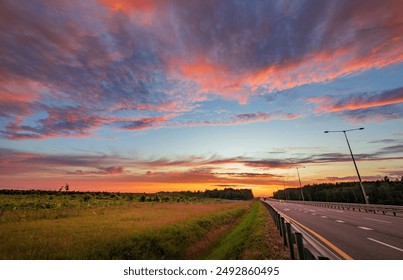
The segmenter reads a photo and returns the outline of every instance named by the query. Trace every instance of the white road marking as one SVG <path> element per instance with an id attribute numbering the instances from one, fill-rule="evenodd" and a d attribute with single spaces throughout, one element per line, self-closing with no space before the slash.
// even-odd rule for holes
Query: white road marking
<path id="1" fill-rule="evenodd" d="M 365 227 L 358 227 L 358 228 L 369 231 L 373 230 L 373 229 Z"/>
<path id="2" fill-rule="evenodd" d="M 291 209 L 287 208 L 284 208 L 284 211 L 289 211 Z"/>
<path id="3" fill-rule="evenodd" d="M 311 213 L 311 215 L 316 215 L 316 213 Z"/>
<path id="4" fill-rule="evenodd" d="M 403 249 L 399 248 L 389 244 L 379 241 L 375 239 L 371 238 L 368 237 L 367 239 L 372 241 L 375 242 L 376 242 L 383 245 L 399 251 L 403 252 Z"/>
<path id="5" fill-rule="evenodd" d="M 341 210 L 329 209 L 325 209 L 325 211 L 329 211 L 334 212 L 343 213 L 345 212 Z"/>
<path id="6" fill-rule="evenodd" d="M 339 220 L 335 220 L 336 222 L 341 223 L 345 223 L 345 221 Z"/>
<path id="7" fill-rule="evenodd" d="M 370 218 L 368 218 L 364 217 L 363 219 L 376 221 L 385 223 L 389 223 L 390 225 L 391 222 L 381 220 Z"/>
<path id="8" fill-rule="evenodd" d="M 323 218 L 327 219 L 329 217 L 325 216 L 321 216 L 321 218 Z"/>

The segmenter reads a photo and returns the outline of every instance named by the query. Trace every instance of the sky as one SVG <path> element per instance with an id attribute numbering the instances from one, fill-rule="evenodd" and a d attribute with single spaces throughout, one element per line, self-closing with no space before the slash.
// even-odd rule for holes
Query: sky
<path id="1" fill-rule="evenodd" d="M 297 167 L 302 185 L 358 180 L 343 133 L 323 133 L 327 130 L 365 129 L 347 132 L 362 180 L 381 180 L 385 175 L 394 180 L 403 177 L 403 10 L 403 1 L 373 0 L 230 1 L 96 0 L 0 0 L 0 188 L 56 190 L 67 183 L 73 191 L 107 191 L 152 193 L 160 191 L 201 190 L 219 188 L 251 188 L 256 196 L 268 195 L 281 188 L 299 186 Z"/>

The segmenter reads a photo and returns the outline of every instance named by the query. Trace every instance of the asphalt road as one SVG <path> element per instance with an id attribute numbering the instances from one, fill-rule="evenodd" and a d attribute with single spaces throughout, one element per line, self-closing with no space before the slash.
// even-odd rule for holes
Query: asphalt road
<path id="1" fill-rule="evenodd" d="M 286 202 L 282 203 L 274 201 L 266 201 L 279 211 L 312 230 L 326 239 L 338 248 L 354 259 L 365 260 L 403 260 L 403 217 L 387 216 L 376 214 L 344 210 L 332 209 L 322 207 L 291 203 Z"/>

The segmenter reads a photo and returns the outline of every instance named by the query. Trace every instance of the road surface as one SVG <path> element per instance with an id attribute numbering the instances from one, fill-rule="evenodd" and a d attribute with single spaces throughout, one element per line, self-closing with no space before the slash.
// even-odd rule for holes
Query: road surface
<path id="1" fill-rule="evenodd" d="M 377 214 L 334 209 L 316 206 L 274 201 L 266 201 L 280 212 L 291 218 L 325 238 L 336 247 L 353 259 L 368 260 L 403 260 L 403 217 L 386 216 Z"/>

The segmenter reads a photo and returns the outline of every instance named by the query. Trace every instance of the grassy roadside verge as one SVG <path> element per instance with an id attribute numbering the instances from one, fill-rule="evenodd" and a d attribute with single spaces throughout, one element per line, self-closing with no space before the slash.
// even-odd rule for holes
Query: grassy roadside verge
<path id="1" fill-rule="evenodd" d="M 103 259 L 107 260 L 114 259 L 221 259 L 287 259 L 288 255 L 276 231 L 275 226 L 266 209 L 261 202 L 239 201 L 226 202 L 185 204 L 159 204 L 139 203 L 127 206 L 123 205 L 98 208 L 67 209 L 62 211 L 65 215 L 61 217 L 54 213 L 59 213 L 61 209 L 32 210 L 19 213 L 19 217 L 10 216 L 13 212 L 7 212 L 0 222 L 0 239 L 7 242 L 0 242 L 0 259 Z"/>
<path id="2" fill-rule="evenodd" d="M 252 206 L 247 214 L 243 218 L 238 225 L 231 230 L 221 238 L 210 252 L 205 255 L 205 259 L 275 259 L 289 259 L 289 254 L 282 244 L 282 241 L 277 234 L 274 223 L 270 217 L 267 210 L 260 201 L 256 201 Z"/>
<path id="3" fill-rule="evenodd" d="M 110 244 L 101 251 L 94 252 L 94 256 L 90 256 L 90 258 L 112 259 L 143 259 L 147 260 L 162 259 L 187 259 L 192 257 L 189 253 L 189 249 L 193 244 L 197 244 L 217 228 L 221 228 L 232 224 L 237 220 L 245 213 L 245 209 L 240 208 L 236 208 L 210 215 L 203 218 L 191 221 L 187 221 L 181 224 L 177 224 L 166 227 L 160 230 L 148 230 L 132 236 L 128 239 L 126 239 Z M 203 246 L 199 246 L 198 251 L 206 250 Z M 208 246 L 207 242 L 205 245 Z"/>
<path id="4" fill-rule="evenodd" d="M 60 217 L 54 214 L 62 210 L 57 209 L 37 210 L 25 210 L 17 217 L 9 210 L 0 222 L 0 239 L 6 242 L 0 242 L 0 259 L 146 259 L 174 259 L 195 258 L 212 242 L 199 243 L 208 236 L 215 240 L 219 235 L 217 230 L 235 224 L 249 208 L 250 202 L 242 201 L 224 201 L 189 204 L 167 204 L 139 203 L 128 206 L 114 206 L 97 208 L 68 209 L 61 211 L 67 215 Z M 195 251 L 189 251 L 189 248 L 195 249 L 194 244 L 199 244 Z M 43 211 L 48 212 L 43 215 Z"/>

